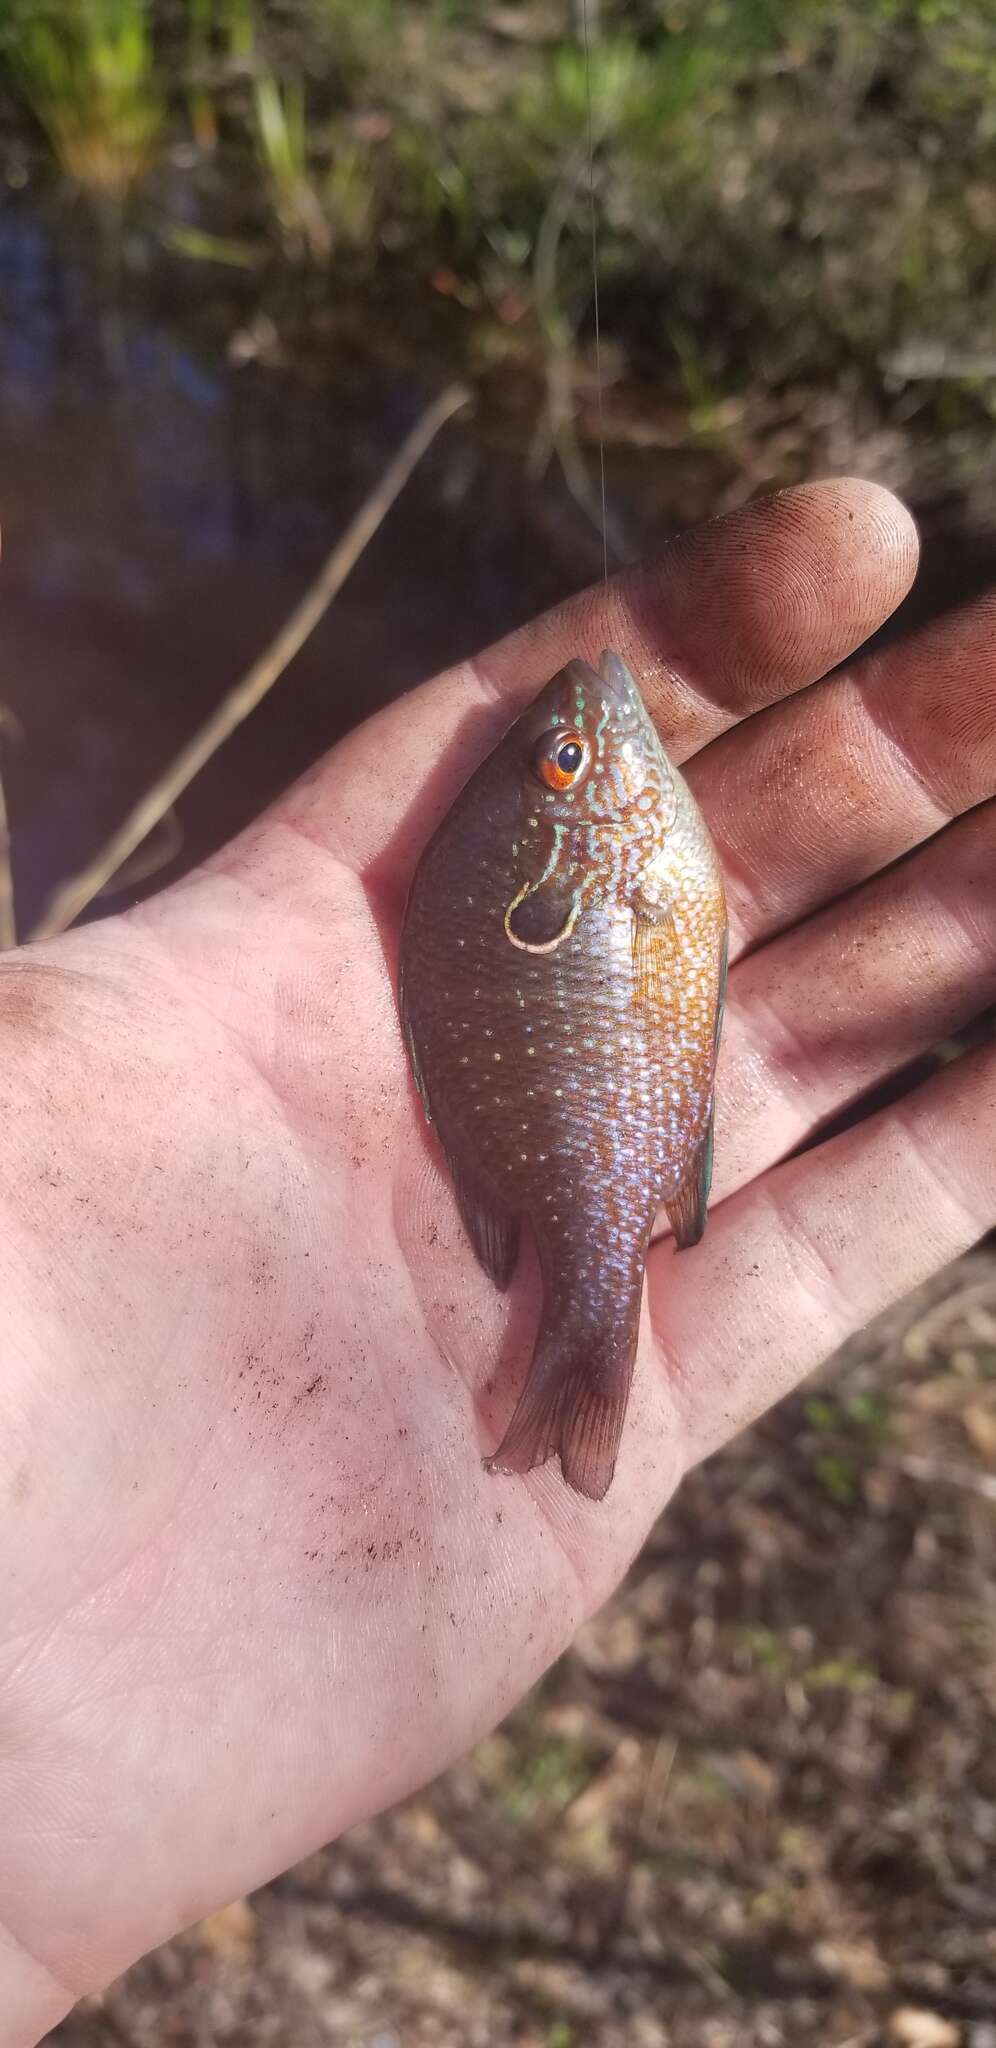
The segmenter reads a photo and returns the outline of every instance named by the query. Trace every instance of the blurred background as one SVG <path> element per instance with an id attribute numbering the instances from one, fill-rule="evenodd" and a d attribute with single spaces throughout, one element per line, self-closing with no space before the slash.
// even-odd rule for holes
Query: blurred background
<path id="1" fill-rule="evenodd" d="M 13 899 L 0 912 L 25 937 L 274 635 L 428 402 L 457 378 L 475 402 L 441 431 L 307 647 L 86 913 L 94 916 L 166 881 L 226 837 L 368 710 L 601 573 L 589 175 L 598 213 L 609 566 L 762 489 L 853 469 L 906 495 L 925 532 L 925 573 L 892 631 L 971 598 L 996 576 L 996 8 L 986 0 L 589 0 L 591 151 L 580 0 L 0 0 L 0 507 L 3 517 L 0 765 L 10 830 Z M 160 1951 L 55 2032 L 59 2047 L 410 2048 L 756 2048 L 996 2048 L 996 1251 L 983 1247 L 854 1343 L 823 1378 L 690 1480 L 613 1603 L 506 1726 L 427 1793 Z"/>

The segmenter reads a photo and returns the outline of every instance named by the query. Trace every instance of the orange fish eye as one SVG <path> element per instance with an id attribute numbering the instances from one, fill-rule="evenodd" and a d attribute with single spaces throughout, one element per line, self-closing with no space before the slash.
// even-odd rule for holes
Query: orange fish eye
<path id="1" fill-rule="evenodd" d="M 550 790 L 561 792 L 574 788 L 586 775 L 591 763 L 591 746 L 585 734 L 577 729 L 558 727 L 544 734 L 534 753 L 533 768 L 540 781 Z"/>

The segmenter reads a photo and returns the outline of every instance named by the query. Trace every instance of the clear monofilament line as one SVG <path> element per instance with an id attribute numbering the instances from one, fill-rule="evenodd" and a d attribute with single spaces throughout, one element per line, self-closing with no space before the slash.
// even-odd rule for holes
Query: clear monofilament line
<path id="1" fill-rule="evenodd" d="M 588 0 L 582 0 L 582 14 L 587 116 L 589 202 L 592 262 L 596 376 L 599 441 L 601 528 L 603 559 L 603 581 L 608 582 L 608 551 L 606 505 L 605 457 L 603 390 L 601 363 L 597 217 L 594 174 L 594 142 Z"/>

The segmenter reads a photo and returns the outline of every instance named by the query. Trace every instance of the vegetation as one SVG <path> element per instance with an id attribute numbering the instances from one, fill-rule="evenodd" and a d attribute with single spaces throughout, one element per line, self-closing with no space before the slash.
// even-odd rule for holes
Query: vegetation
<path id="1" fill-rule="evenodd" d="M 14 0 L 6 26 L 5 47 L 15 85 L 47 136 L 59 166 L 68 178 L 101 197 L 118 198 L 143 177 L 151 162 L 162 119 L 162 106 L 155 72 L 149 15 L 143 0 L 75 0 L 71 7 L 58 0 Z"/>
<path id="2" fill-rule="evenodd" d="M 278 228 L 291 256 L 306 254 L 318 262 L 329 256 L 331 243 L 328 223 L 309 170 L 304 88 L 300 79 L 290 79 L 283 86 L 269 69 L 260 72 L 253 81 L 256 143 L 259 159 L 266 175 Z"/>
<path id="3" fill-rule="evenodd" d="M 345 137 L 322 170 L 316 165 L 309 141 L 304 85 L 300 77 L 288 77 L 282 84 L 271 68 L 257 70 L 253 81 L 256 148 L 271 197 L 274 223 L 283 249 L 291 261 L 325 265 L 336 247 L 360 243 L 373 215 L 374 189 L 367 173 L 363 148 Z"/>
<path id="4" fill-rule="evenodd" d="M 575 7 L 514 0 L 502 10 L 462 0 L 147 0 L 9 0 L 3 48 L 7 74 L 70 178 L 98 192 L 134 190 L 152 164 L 166 103 L 206 150 L 223 140 L 243 206 L 237 229 L 338 286 L 355 274 L 427 299 L 442 292 L 464 315 L 468 350 L 563 360 L 590 331 L 592 306 L 587 133 L 589 87 L 605 325 L 621 344 L 623 367 L 684 400 L 694 433 L 722 432 L 732 398 L 842 380 L 944 433 L 949 455 L 968 465 L 992 429 L 996 380 L 979 338 L 996 330 L 996 13 L 980 0 L 617 0 L 594 7 L 589 81 Z M 231 206 L 200 194 L 196 230 L 164 228 L 174 247 L 210 249 L 231 230 Z"/>

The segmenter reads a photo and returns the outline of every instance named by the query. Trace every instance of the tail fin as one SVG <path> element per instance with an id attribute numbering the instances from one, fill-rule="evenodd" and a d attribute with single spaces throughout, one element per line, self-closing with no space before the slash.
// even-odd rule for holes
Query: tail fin
<path id="1" fill-rule="evenodd" d="M 562 1333 L 541 1331 L 529 1376 L 500 1446 L 486 1462 L 488 1469 L 501 1473 L 525 1473 L 559 1453 L 564 1480 L 573 1490 L 595 1501 L 605 1498 L 613 1476 L 627 1406 L 636 1342 L 636 1328 L 622 1332 L 616 1325 L 605 1343 L 589 1330 L 575 1339 L 576 1348 L 568 1347 Z"/>

